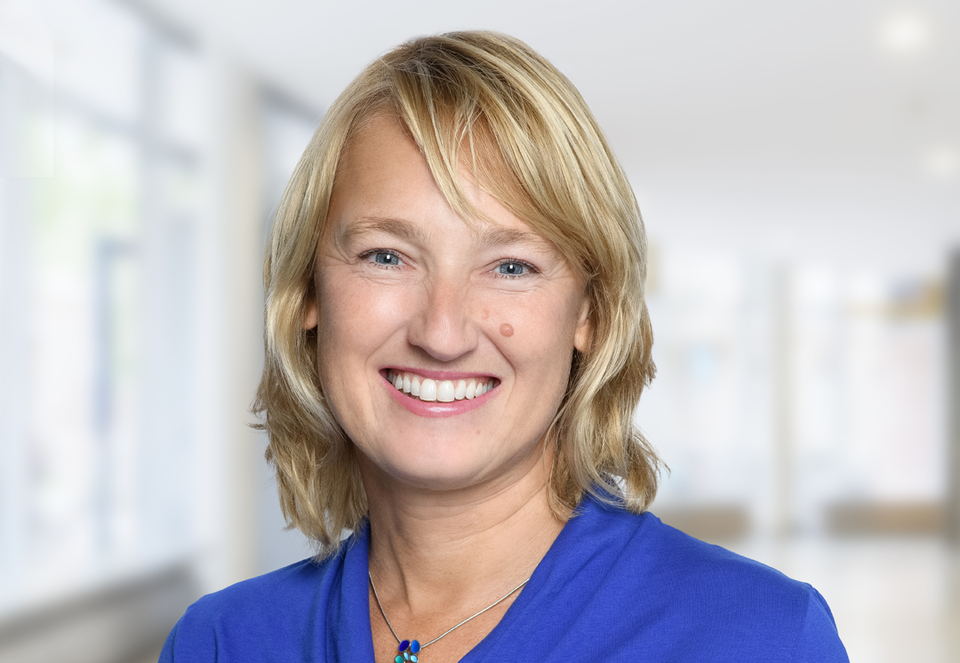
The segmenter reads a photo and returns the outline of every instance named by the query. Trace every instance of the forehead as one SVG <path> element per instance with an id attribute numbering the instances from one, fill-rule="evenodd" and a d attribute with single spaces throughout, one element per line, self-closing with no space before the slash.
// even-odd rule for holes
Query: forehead
<path id="1" fill-rule="evenodd" d="M 436 186 L 431 172 L 423 156 L 404 125 L 392 112 L 380 111 L 364 121 L 353 132 L 345 145 L 337 167 L 332 196 L 332 207 L 363 207 L 368 214 L 375 212 L 376 208 L 388 205 L 397 206 L 407 205 L 422 192 Z"/>
<path id="2" fill-rule="evenodd" d="M 474 182 L 473 173 L 461 167 L 456 174 L 460 191 L 449 197 L 441 189 L 423 154 L 402 122 L 392 112 L 382 111 L 367 119 L 353 134 L 344 149 L 336 175 L 325 235 L 345 240 L 371 233 L 385 233 L 412 239 L 423 239 L 422 235 L 429 232 L 429 220 L 455 217 L 469 228 L 475 243 L 486 245 L 502 245 L 520 242 L 541 244 L 552 249 L 552 244 Z M 450 201 L 461 192 L 464 202 Z"/>

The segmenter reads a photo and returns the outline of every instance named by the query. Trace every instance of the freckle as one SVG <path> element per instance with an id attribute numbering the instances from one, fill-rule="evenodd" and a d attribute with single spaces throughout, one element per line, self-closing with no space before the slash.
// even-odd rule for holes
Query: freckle
<path id="1" fill-rule="evenodd" d="M 486 321 L 489 317 L 489 311 L 487 310 L 483 310 L 481 314 L 481 319 Z"/>
<path id="2" fill-rule="evenodd" d="M 506 337 L 509 337 L 513 335 L 514 331 L 513 327 L 507 323 L 503 323 L 500 327 L 500 334 Z"/>
<path id="3" fill-rule="evenodd" d="M 481 434 L 481 430 L 479 429 L 477 429 L 476 432 L 477 435 L 480 435 Z"/>

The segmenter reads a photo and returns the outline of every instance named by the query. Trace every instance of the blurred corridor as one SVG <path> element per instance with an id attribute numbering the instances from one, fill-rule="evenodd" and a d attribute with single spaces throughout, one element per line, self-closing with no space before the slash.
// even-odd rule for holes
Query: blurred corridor
<path id="1" fill-rule="evenodd" d="M 262 358 L 260 260 L 272 210 L 323 111 L 366 62 L 409 36 L 461 28 L 491 28 L 515 34 L 552 59 L 582 90 L 632 180 L 651 239 L 649 287 L 658 374 L 635 418 L 671 469 L 652 510 L 672 525 L 765 562 L 817 587 L 828 598 L 853 661 L 960 661 L 960 105 L 960 5 L 948 0 L 799 2 L 571 3 L 493 1 L 480 9 L 433 2 L 347 4 L 237 0 L 0 0 L 0 661 L 131 663 L 154 659 L 173 622 L 197 596 L 310 555 L 310 547 L 297 532 L 284 531 L 261 435 L 247 426 Z"/>

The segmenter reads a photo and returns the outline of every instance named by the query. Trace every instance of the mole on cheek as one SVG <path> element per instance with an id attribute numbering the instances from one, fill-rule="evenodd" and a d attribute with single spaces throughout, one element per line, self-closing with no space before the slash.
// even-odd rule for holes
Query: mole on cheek
<path id="1" fill-rule="evenodd" d="M 513 327 L 509 323 L 504 323 L 500 325 L 500 333 L 505 337 L 509 337 L 513 335 L 514 331 Z"/>

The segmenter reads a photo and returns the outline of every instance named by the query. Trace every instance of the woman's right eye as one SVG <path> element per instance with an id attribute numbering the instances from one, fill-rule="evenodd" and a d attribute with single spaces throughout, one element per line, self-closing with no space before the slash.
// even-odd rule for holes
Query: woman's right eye
<path id="1" fill-rule="evenodd" d="M 367 260 L 372 262 L 379 266 L 388 267 L 400 267 L 403 263 L 398 254 L 392 251 L 384 250 L 375 250 L 365 253 L 362 257 Z"/>

